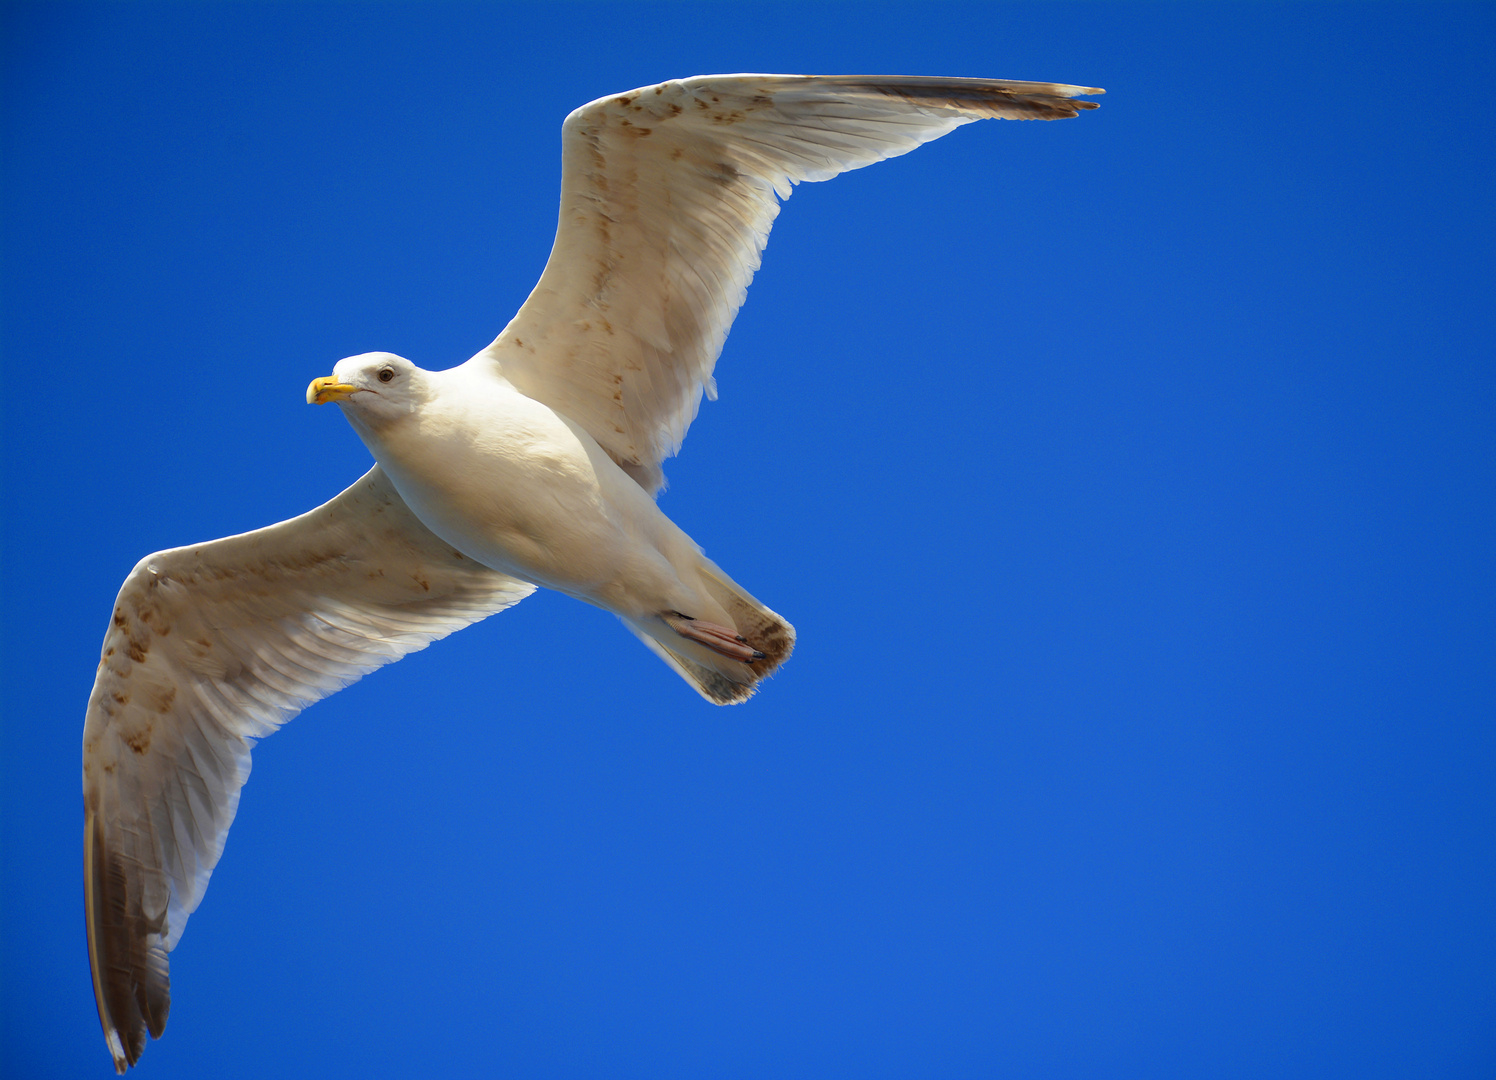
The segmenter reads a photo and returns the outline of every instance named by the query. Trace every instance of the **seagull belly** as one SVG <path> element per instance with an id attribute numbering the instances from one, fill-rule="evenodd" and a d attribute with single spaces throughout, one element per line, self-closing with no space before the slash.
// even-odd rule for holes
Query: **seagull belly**
<path id="1" fill-rule="evenodd" d="M 499 401 L 463 398 L 461 407 L 415 417 L 370 445 L 402 497 L 427 527 L 462 553 L 495 570 L 548 587 L 624 615 L 639 616 L 696 604 L 699 590 L 685 583 L 701 560 L 699 549 L 579 426 L 532 399 L 508 390 Z"/>

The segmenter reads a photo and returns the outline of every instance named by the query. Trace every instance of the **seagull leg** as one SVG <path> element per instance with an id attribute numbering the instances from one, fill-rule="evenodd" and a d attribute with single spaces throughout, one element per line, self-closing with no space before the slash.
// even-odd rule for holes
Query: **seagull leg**
<path id="1" fill-rule="evenodd" d="M 728 658 L 748 663 L 765 658 L 765 654 L 748 645 L 743 637 L 730 628 L 693 618 L 676 611 L 662 612 L 662 619 L 680 636 L 699 643 Z"/>

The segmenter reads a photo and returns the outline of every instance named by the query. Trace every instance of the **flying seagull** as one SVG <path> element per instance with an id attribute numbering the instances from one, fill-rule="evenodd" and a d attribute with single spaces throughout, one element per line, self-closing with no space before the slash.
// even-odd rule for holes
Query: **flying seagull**
<path id="1" fill-rule="evenodd" d="M 87 711 L 83 747 L 85 894 L 90 962 L 101 1025 L 118 1073 L 139 1061 L 147 1036 L 161 1037 L 169 1009 L 168 959 L 221 854 L 250 765 L 250 747 L 308 706 L 381 666 L 508 607 L 543 585 L 610 611 L 711 703 L 743 702 L 791 654 L 794 629 L 727 576 L 656 506 L 664 460 L 677 452 L 704 395 L 716 397 L 712 371 L 780 206 L 796 182 L 818 181 L 904 153 L 963 124 L 987 118 L 1063 119 L 1096 105 L 1071 99 L 1104 91 L 1065 84 L 929 77 L 741 75 L 691 77 L 601 98 L 576 110 L 564 122 L 561 210 L 553 249 L 538 284 L 503 333 L 463 365 L 431 372 L 387 352 L 348 357 L 308 387 L 309 403 L 337 402 L 377 464 L 338 497 L 304 515 L 254 532 L 155 553 L 135 566 L 118 594 Z"/>

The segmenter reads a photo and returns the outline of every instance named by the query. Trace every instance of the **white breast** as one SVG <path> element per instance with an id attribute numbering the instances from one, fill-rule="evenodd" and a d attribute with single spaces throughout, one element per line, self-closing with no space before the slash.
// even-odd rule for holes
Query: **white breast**
<path id="1" fill-rule="evenodd" d="M 642 586 L 659 577 L 659 588 L 667 588 L 669 554 L 659 547 L 694 546 L 580 426 L 503 382 L 455 370 L 428 374 L 439 381 L 432 398 L 407 418 L 374 431 L 359 427 L 359 432 L 408 505 L 429 529 L 465 554 L 491 568 L 611 608 L 611 584 L 625 578 Z"/>

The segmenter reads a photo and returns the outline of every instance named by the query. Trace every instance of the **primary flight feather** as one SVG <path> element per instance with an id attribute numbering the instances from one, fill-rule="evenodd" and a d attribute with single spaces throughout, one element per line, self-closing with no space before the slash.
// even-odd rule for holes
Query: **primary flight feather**
<path id="1" fill-rule="evenodd" d="M 378 464 L 334 500 L 298 518 L 242 535 L 152 554 L 135 566 L 119 593 L 90 699 L 84 731 L 85 891 L 89 953 L 100 1019 L 117 1070 L 123 1072 L 164 1029 L 169 1005 L 168 961 L 221 853 L 250 765 L 250 746 L 303 709 L 374 669 L 519 601 L 540 584 L 610 610 L 703 696 L 718 705 L 744 701 L 792 652 L 794 629 L 729 578 L 656 506 L 664 460 L 677 452 L 704 395 L 715 396 L 712 371 L 783 200 L 796 182 L 821 180 L 906 152 L 965 123 L 987 118 L 1057 119 L 1096 105 L 1071 99 L 1102 90 L 1061 84 L 919 77 L 728 75 L 674 81 L 598 99 L 564 121 L 561 212 L 554 247 L 539 282 L 514 319 L 491 344 L 456 369 L 429 372 L 386 352 L 345 358 L 306 391 L 309 403 L 337 402 Z"/>

